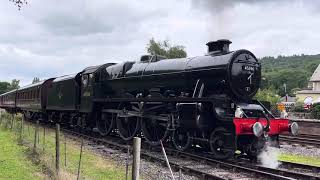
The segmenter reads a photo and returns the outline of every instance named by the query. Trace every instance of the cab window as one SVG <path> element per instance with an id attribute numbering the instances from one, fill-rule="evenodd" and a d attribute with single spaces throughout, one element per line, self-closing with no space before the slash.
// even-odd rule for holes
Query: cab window
<path id="1" fill-rule="evenodd" d="M 86 74 L 82 76 L 82 86 L 85 87 L 88 85 L 88 75 Z"/>
<path id="2" fill-rule="evenodd" d="M 88 77 L 88 86 L 91 86 L 93 82 L 93 74 L 89 74 Z"/>

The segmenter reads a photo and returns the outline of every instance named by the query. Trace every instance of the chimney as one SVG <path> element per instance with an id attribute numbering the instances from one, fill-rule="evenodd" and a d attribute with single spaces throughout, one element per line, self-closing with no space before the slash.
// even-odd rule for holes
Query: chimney
<path id="1" fill-rule="evenodd" d="M 211 41 L 206 44 L 208 47 L 208 52 L 209 56 L 210 54 L 221 53 L 225 53 L 229 52 L 229 44 L 233 43 L 232 42 L 226 39 L 222 39 L 215 41 Z"/>

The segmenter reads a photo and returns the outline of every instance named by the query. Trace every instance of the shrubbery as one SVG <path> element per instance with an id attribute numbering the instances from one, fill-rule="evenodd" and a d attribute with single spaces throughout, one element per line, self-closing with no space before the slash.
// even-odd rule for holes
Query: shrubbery
<path id="1" fill-rule="evenodd" d="M 296 112 L 306 112 L 307 111 L 304 107 L 303 103 L 301 103 L 297 102 L 294 107 L 293 107 L 291 111 Z"/>
<path id="2" fill-rule="evenodd" d="M 318 105 L 314 105 L 311 109 L 311 113 L 312 117 L 316 119 L 320 119 L 320 104 L 316 104 Z"/>

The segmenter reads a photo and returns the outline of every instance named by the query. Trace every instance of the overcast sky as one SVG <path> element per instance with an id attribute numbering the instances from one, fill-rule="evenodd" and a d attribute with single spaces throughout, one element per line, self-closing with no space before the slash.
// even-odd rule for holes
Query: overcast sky
<path id="1" fill-rule="evenodd" d="M 117 62 L 137 59 L 141 55 L 146 53 L 147 41 L 153 37 L 157 40 L 169 39 L 172 44 L 184 45 L 189 56 L 203 55 L 206 51 L 205 42 L 222 38 L 228 38 L 233 42 L 230 49 L 248 49 L 259 57 L 298 54 L 320 54 L 320 3 L 315 0 L 285 0 L 281 1 L 275 0 L 204 0 L 200 1 L 194 0 L 163 0 L 159 1 L 145 0 L 45 0 L 28 0 L 28 4 L 22 7 L 20 11 L 8 0 L 3 0 L 0 4 L 0 81 L 10 81 L 14 78 L 21 80 L 21 85 L 29 84 L 34 77 L 44 78 L 79 72 L 87 66 L 101 64 L 108 62 Z"/>

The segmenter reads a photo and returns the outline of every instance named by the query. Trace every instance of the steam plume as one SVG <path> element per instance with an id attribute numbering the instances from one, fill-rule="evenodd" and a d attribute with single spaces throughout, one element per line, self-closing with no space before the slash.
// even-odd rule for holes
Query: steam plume
<path id="1" fill-rule="evenodd" d="M 279 149 L 274 147 L 272 147 L 268 145 L 266 145 L 265 149 L 258 155 L 258 159 L 262 164 L 262 166 L 270 168 L 278 168 L 281 163 L 278 160 L 279 153 Z"/>

